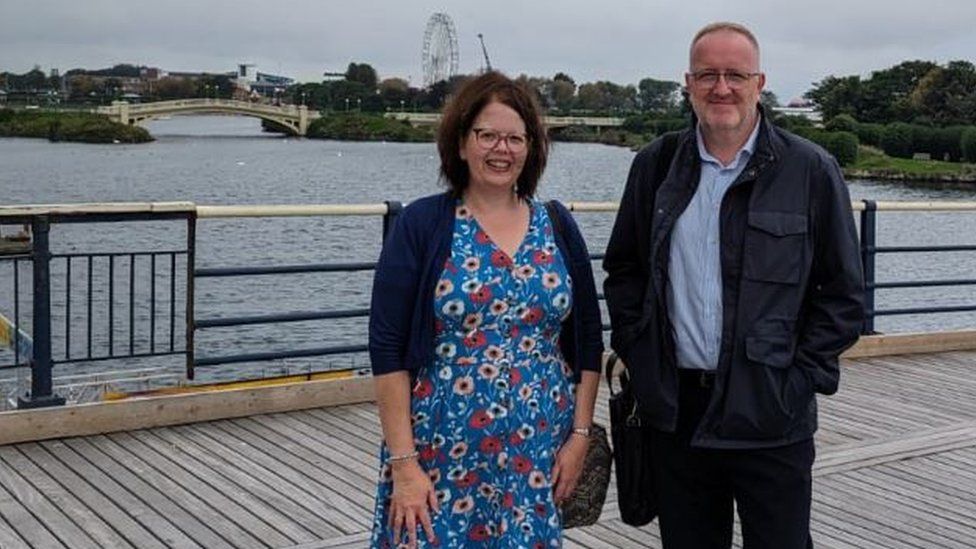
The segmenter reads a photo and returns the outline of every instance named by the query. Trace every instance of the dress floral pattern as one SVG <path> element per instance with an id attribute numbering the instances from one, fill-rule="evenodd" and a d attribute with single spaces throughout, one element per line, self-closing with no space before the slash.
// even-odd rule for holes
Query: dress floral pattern
<path id="1" fill-rule="evenodd" d="M 559 348 L 560 323 L 571 313 L 573 284 L 555 242 L 552 224 L 542 203 L 532 201 L 529 228 L 513 258 L 496 246 L 463 204 L 457 204 L 452 249 L 435 291 L 435 361 L 418 371 L 412 394 L 412 423 L 421 465 L 432 478 L 441 510 L 432 519 L 437 540 L 432 543 L 418 527 L 419 547 L 549 548 L 561 546 L 561 518 L 552 498 L 551 473 L 556 453 L 571 429 L 575 399 L 572 373 Z M 372 547 L 393 547 L 388 513 L 392 484 L 385 444 L 381 450 L 381 470 L 376 501 Z"/>

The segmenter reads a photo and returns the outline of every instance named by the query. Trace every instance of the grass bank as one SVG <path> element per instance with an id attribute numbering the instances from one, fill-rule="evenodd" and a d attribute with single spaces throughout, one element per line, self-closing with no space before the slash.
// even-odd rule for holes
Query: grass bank
<path id="1" fill-rule="evenodd" d="M 64 141 L 94 143 L 142 143 L 152 141 L 152 137 L 145 128 L 113 122 L 103 115 L 77 112 L 31 111 L 27 110 L 17 111 L 10 109 L 0 109 L 0 137 L 11 137 L 45 138 L 54 141 Z"/>
<path id="2" fill-rule="evenodd" d="M 313 121 L 309 126 L 306 137 L 311 138 L 356 141 L 426 142 L 434 141 L 434 130 L 430 127 L 413 127 L 408 122 L 391 119 L 380 115 L 355 112 L 329 114 Z"/>
<path id="3" fill-rule="evenodd" d="M 911 159 L 894 158 L 886 155 L 876 148 L 861 146 L 859 152 L 857 161 L 851 166 L 844 168 L 844 175 L 849 178 L 856 178 L 904 181 L 959 183 L 976 183 L 976 164 L 960 163 L 915 158 Z"/>

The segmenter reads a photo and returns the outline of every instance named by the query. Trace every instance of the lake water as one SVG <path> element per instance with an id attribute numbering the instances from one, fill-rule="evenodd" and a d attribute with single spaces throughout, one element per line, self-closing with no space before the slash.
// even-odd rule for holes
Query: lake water
<path id="1" fill-rule="evenodd" d="M 158 141 L 144 145 L 89 145 L 22 139 L 0 139 L 0 199 L 1 204 L 130 201 L 191 201 L 202 204 L 378 203 L 387 200 L 406 201 L 441 190 L 437 180 L 438 163 L 434 144 L 359 143 L 296 139 L 261 133 L 258 121 L 247 118 L 200 116 L 157 121 L 148 126 Z M 373 261 L 379 252 L 381 222 L 378 217 L 199 220 L 196 267 Z M 368 307 L 370 276 L 367 272 L 198 280 L 196 292 L 197 318 Z M 601 145 L 556 143 L 540 191 L 541 198 L 556 197 L 564 201 L 618 201 L 634 152 Z M 362 343 L 367 335 L 364 319 L 310 322 L 199 331 L 197 338 L 197 356 L 304 347 Z M 54 226 L 50 238 L 55 252 L 136 251 L 185 247 L 185 224 L 178 222 L 144 222 L 140 223 Z M 976 214 L 880 213 L 879 245 L 976 244 Z M 878 261 L 878 280 L 958 279 L 974 277 L 973 253 L 882 255 Z M 849 185 L 853 199 L 898 200 L 976 200 L 976 192 L 853 180 Z M 976 287 L 878 291 L 878 308 L 976 303 Z M 881 317 L 875 327 L 884 332 L 970 328 L 976 324 L 973 312 L 937 315 Z M 366 366 L 364 356 L 330 359 L 307 359 L 252 366 L 216 367 L 200 372 L 202 380 L 238 375 L 242 368 L 258 376 L 283 367 Z M 579 214 L 579 220 L 592 252 L 604 249 L 612 221 L 612 214 Z M 127 263 L 121 263 L 115 274 L 121 289 L 116 298 L 116 345 L 128 349 Z M 54 266 L 54 281 L 55 357 L 64 357 L 63 267 Z M 0 312 L 12 316 L 11 266 L 0 264 Z M 106 331 L 107 296 L 95 295 L 96 331 Z M 22 309 L 29 309 L 29 267 L 21 271 Z M 58 366 L 59 374 L 108 367 L 104 364 Z M 72 316 L 83 326 L 82 296 L 72 303 Z M 138 362 L 179 368 L 181 361 L 170 358 Z M 136 345 L 146 346 L 148 336 L 137 322 Z M 84 269 L 74 269 L 71 284 L 84 285 Z M 95 333 L 96 346 L 105 344 L 106 333 Z M 182 340 L 182 316 L 176 328 L 178 346 Z M 148 313 L 140 305 L 135 316 L 143 321 Z M 13 361 L 9 353 L 0 353 L 0 364 Z M 138 273 L 148 273 L 148 265 L 136 264 Z M 21 310 L 21 322 L 27 322 L 30 310 Z M 79 352 L 80 342 L 72 341 L 73 353 Z M 136 295 L 146 296 L 146 288 L 137 288 Z M 157 338 L 169 337 L 159 328 Z"/>

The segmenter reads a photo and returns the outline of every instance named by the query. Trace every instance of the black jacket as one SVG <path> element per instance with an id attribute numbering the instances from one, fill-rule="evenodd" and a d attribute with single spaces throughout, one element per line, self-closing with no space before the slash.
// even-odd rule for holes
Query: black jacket
<path id="1" fill-rule="evenodd" d="M 691 444 L 716 448 L 753 448 L 778 446 L 810 438 L 817 428 L 815 392 L 831 394 L 837 391 L 839 378 L 838 355 L 856 341 L 863 321 L 863 276 L 848 191 L 836 161 L 818 146 L 772 125 L 763 115 L 754 155 L 723 198 L 720 213 L 723 325 L 715 391 Z M 677 381 L 673 332 L 666 307 L 670 237 L 675 223 L 697 189 L 701 166 L 693 128 L 671 136 L 676 149 L 672 161 L 657 162 L 665 138 L 654 141 L 635 156 L 603 263 L 608 275 L 604 287 L 613 330 L 610 343 L 630 370 L 643 417 L 656 429 L 672 432 L 677 420 Z"/>

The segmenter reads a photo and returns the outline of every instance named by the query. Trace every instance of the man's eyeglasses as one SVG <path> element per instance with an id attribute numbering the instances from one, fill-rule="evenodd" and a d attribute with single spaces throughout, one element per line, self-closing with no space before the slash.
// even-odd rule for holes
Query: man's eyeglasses
<path id="1" fill-rule="evenodd" d="M 717 85 L 720 78 L 724 78 L 726 85 L 732 89 L 739 89 L 746 85 L 750 79 L 761 74 L 758 72 L 746 72 L 734 70 L 728 70 L 722 71 L 711 69 L 706 69 L 689 73 L 692 80 L 697 85 L 710 88 Z"/>
<path id="2" fill-rule="evenodd" d="M 515 133 L 503 133 L 491 129 L 481 128 L 473 128 L 472 131 L 474 133 L 477 144 L 484 149 L 490 150 L 496 147 L 500 141 L 505 141 L 509 150 L 516 153 L 524 151 L 528 143 L 528 138 L 525 134 Z"/>

